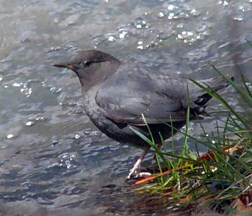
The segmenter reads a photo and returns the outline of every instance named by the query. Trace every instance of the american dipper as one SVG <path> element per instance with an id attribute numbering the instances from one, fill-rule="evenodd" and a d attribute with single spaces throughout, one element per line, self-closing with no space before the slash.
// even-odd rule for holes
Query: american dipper
<path id="1" fill-rule="evenodd" d="M 86 50 L 79 53 L 74 59 L 69 62 L 60 64 L 56 64 L 53 66 L 70 69 L 75 72 L 79 79 L 81 84 L 84 103 L 84 108 L 87 115 L 97 128 L 109 137 L 117 141 L 130 144 L 145 150 L 130 171 L 127 178 L 143 176 L 145 173 L 140 172 L 141 164 L 146 154 L 150 148 L 150 145 L 137 135 L 134 130 L 138 131 L 150 139 L 149 129 L 156 144 L 161 144 L 160 134 L 164 140 L 168 138 L 176 132 L 163 123 L 171 124 L 175 129 L 179 129 L 185 125 L 188 105 L 190 108 L 190 118 L 192 119 L 203 113 L 207 103 L 212 97 L 198 86 L 188 79 L 180 78 L 171 78 L 168 73 L 158 71 L 154 71 L 142 64 L 127 64 L 106 53 L 96 50 Z M 215 77 L 209 79 L 197 81 L 201 84 L 210 88 L 215 91 L 219 90 L 228 86 L 227 82 L 221 77 Z M 146 125 L 147 121 L 149 128 Z"/>

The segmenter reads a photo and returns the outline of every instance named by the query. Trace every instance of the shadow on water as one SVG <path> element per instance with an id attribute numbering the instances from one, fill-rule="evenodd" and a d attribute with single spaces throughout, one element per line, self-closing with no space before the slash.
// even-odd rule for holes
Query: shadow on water
<path id="1" fill-rule="evenodd" d="M 74 75 L 65 70 L 59 71 L 52 67 L 55 62 L 62 61 L 75 55 L 78 50 L 94 48 L 103 50 L 125 61 L 134 62 L 142 62 L 155 70 L 165 71 L 172 76 L 189 76 L 199 78 L 207 78 L 216 75 L 207 62 L 212 62 L 225 73 L 233 73 L 232 50 L 230 52 L 230 43 L 239 44 L 243 49 L 241 63 L 249 74 L 251 66 L 252 49 L 247 46 L 246 40 L 252 41 L 251 30 L 252 3 L 247 1 L 194 1 L 190 0 L 164 1 L 152 1 L 148 0 L 134 1 L 119 0 L 89 1 L 68 1 L 48 0 L 14 1 L 0 0 L 0 33 L 0 149 L 0 215 L 129 215 L 166 215 L 170 211 L 165 200 L 160 200 L 156 206 L 151 201 L 158 198 L 141 196 L 124 180 L 127 174 L 140 152 L 135 148 L 112 141 L 98 131 L 91 123 L 83 111 L 82 101 L 79 83 Z M 230 32 L 231 25 L 224 19 L 228 15 L 233 23 L 237 22 L 242 30 L 234 39 L 224 32 Z M 190 128 L 190 133 L 196 136 L 200 136 L 200 127 L 195 121 Z M 202 123 L 205 129 L 210 132 L 214 126 L 214 121 L 208 120 Z M 212 101 L 209 110 L 221 108 L 216 102 Z M 227 90 L 225 93 L 235 105 L 235 101 Z M 178 144 L 182 138 L 179 133 L 176 137 Z"/>

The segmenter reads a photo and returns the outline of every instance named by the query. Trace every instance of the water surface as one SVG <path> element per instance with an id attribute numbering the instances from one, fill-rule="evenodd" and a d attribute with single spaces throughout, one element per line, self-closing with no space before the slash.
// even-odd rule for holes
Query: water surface
<path id="1" fill-rule="evenodd" d="M 71 215 L 116 215 L 150 215 L 154 212 L 137 207 L 145 198 L 138 197 L 125 181 L 126 175 L 139 154 L 140 150 L 116 142 L 101 134 L 91 123 L 83 111 L 79 82 L 73 74 L 66 70 L 60 70 L 51 66 L 55 63 L 73 57 L 79 50 L 95 48 L 105 51 L 124 61 L 134 62 L 141 61 L 155 70 L 164 70 L 172 76 L 190 76 L 196 78 L 207 78 L 217 75 L 209 65 L 209 61 L 226 73 L 234 73 L 233 53 L 241 48 L 240 61 L 245 72 L 250 73 L 252 50 L 245 40 L 252 41 L 251 28 L 252 2 L 248 0 L 234 1 L 214 1 L 184 0 L 156 1 L 144 0 L 134 1 L 118 0 L 72 1 L 46 0 L 14 1 L 0 0 L 0 149 L 0 211 L 5 215 Z M 201 132 L 197 123 L 193 123 L 189 131 L 197 137 Z M 202 123 L 210 133 L 213 129 L 215 120 Z M 160 214 L 166 214 L 166 209 L 160 209 Z M 212 101 L 213 108 L 218 109 L 218 105 Z M 231 102 L 235 102 L 233 97 L 229 95 Z M 179 141 L 182 136 L 176 136 Z"/>

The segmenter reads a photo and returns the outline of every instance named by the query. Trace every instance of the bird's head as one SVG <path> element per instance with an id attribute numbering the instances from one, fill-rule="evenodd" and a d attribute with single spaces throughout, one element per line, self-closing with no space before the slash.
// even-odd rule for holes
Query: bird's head
<path id="1" fill-rule="evenodd" d="M 89 85 L 96 82 L 101 81 L 105 78 L 103 77 L 109 74 L 113 73 L 120 64 L 120 61 L 112 56 L 106 53 L 96 50 L 86 50 L 78 53 L 78 55 L 70 61 L 65 63 L 55 64 L 54 65 L 55 67 L 66 68 L 71 70 L 74 71 L 79 78 L 82 85 Z"/>

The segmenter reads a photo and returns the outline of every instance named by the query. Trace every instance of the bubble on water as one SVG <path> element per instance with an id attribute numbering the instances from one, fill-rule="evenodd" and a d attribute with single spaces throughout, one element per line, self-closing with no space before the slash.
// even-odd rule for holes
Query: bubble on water
<path id="1" fill-rule="evenodd" d="M 39 116 L 34 119 L 37 121 L 38 121 L 42 122 L 46 120 L 47 119 L 43 116 Z"/>
<path id="2" fill-rule="evenodd" d="M 162 18 L 166 15 L 164 13 L 160 11 L 158 14 L 158 17 Z"/>
<path id="3" fill-rule="evenodd" d="M 41 81 L 42 87 L 47 87 L 47 86 L 46 82 L 42 81 L 42 83 Z"/>
<path id="4" fill-rule="evenodd" d="M 195 9 L 193 9 L 189 12 L 194 16 L 199 16 L 200 14 L 200 12 Z"/>
<path id="5" fill-rule="evenodd" d="M 178 34 L 177 37 L 179 39 L 184 39 L 183 35 L 182 34 Z"/>
<path id="6" fill-rule="evenodd" d="M 120 39 L 124 39 L 128 33 L 129 32 L 127 32 L 123 30 L 119 32 L 119 37 Z"/>
<path id="7" fill-rule="evenodd" d="M 31 126 L 35 125 L 36 122 L 34 121 L 28 121 L 24 124 L 28 127 L 32 127 Z"/>
<path id="8" fill-rule="evenodd" d="M 164 10 L 161 12 L 165 15 L 167 15 L 169 20 L 175 19 L 188 18 L 192 17 L 193 16 L 199 16 L 200 14 L 201 13 L 194 8 L 190 8 L 192 7 L 187 4 L 182 3 L 177 3 L 176 5 L 166 2 L 163 4 Z"/>
<path id="9" fill-rule="evenodd" d="M 204 23 L 200 23 L 196 29 L 196 31 L 188 31 L 184 30 L 177 34 L 177 39 L 181 40 L 185 43 L 187 43 L 191 44 L 199 40 L 201 40 L 208 36 L 209 36 L 208 26 Z"/>
<path id="10" fill-rule="evenodd" d="M 29 97 L 32 93 L 32 88 L 28 87 L 28 85 L 32 82 L 34 82 L 34 80 L 28 80 L 27 83 L 25 83 L 19 82 L 21 83 L 16 82 L 12 84 L 13 87 L 20 88 L 20 92 L 25 94 L 25 96 Z"/>
<path id="11" fill-rule="evenodd" d="M 240 15 L 239 15 L 232 18 L 236 21 L 243 21 L 243 17 Z"/>
<path id="12" fill-rule="evenodd" d="M 76 139 L 82 138 L 81 137 L 81 135 L 77 133 L 76 133 L 74 137 Z"/>
<path id="13" fill-rule="evenodd" d="M 148 27 L 147 23 L 143 18 L 139 17 L 135 19 L 134 25 L 137 29 L 148 28 Z"/>
<path id="14" fill-rule="evenodd" d="M 77 167 L 78 163 L 78 162 L 77 158 L 76 153 L 64 153 L 59 156 L 58 157 L 59 164 L 60 166 L 64 166 L 68 169 L 73 169 Z"/>
<path id="15" fill-rule="evenodd" d="M 241 5 L 239 8 L 240 11 L 245 12 L 245 10 L 244 6 Z"/>
<path id="16" fill-rule="evenodd" d="M 177 7 L 175 5 L 169 4 L 167 7 L 167 9 L 171 11 L 172 10 L 176 9 Z"/>
<path id="17" fill-rule="evenodd" d="M 138 49 L 143 49 L 143 41 L 138 41 L 137 46 Z"/>
<path id="18" fill-rule="evenodd" d="M 65 164 L 68 170 L 69 169 L 72 167 L 71 162 L 67 160 L 66 162 L 65 160 Z"/>
<path id="19" fill-rule="evenodd" d="M 51 52 L 58 51 L 62 49 L 62 47 L 58 46 L 56 47 L 52 46 L 48 48 L 45 48 L 45 51 L 49 53 Z"/>
<path id="20" fill-rule="evenodd" d="M 32 88 L 29 88 L 25 86 L 24 87 L 20 89 L 21 93 L 24 93 L 26 97 L 30 97 L 32 93 Z"/>
<path id="21" fill-rule="evenodd" d="M 179 29 L 183 28 L 184 26 L 184 24 L 183 23 L 179 23 L 176 27 Z"/>
<path id="22" fill-rule="evenodd" d="M 175 13 L 170 13 L 169 12 L 168 17 L 169 20 L 174 18 L 175 17 Z"/>
<path id="23" fill-rule="evenodd" d="M 116 40 L 116 37 L 112 35 L 109 35 L 108 37 L 108 41 L 112 42 Z"/>
<path id="24" fill-rule="evenodd" d="M 225 0 L 221 0 L 217 3 L 223 6 L 228 6 L 229 4 L 229 2 Z"/>
<path id="25" fill-rule="evenodd" d="M 12 134 L 8 134 L 7 137 L 7 139 L 10 139 L 14 137 L 14 135 Z"/>
<path id="26" fill-rule="evenodd" d="M 193 36 L 195 34 L 192 32 L 188 31 L 187 34 L 189 36 Z"/>
<path id="27" fill-rule="evenodd" d="M 24 124 L 28 127 L 34 126 L 37 122 L 42 122 L 46 121 L 46 117 L 45 117 L 40 114 L 30 117 L 29 118 L 27 122 Z"/>
<path id="28" fill-rule="evenodd" d="M 23 84 L 24 83 L 13 83 L 13 87 L 21 87 Z"/>
<path id="29" fill-rule="evenodd" d="M 50 90 L 50 92 L 57 93 L 61 92 L 61 88 L 53 87 L 51 87 Z"/>
<path id="30" fill-rule="evenodd" d="M 0 83 L 3 79 L 0 75 Z"/>
<path id="31" fill-rule="evenodd" d="M 229 2 L 227 1 L 223 1 L 223 6 L 228 6 Z"/>

